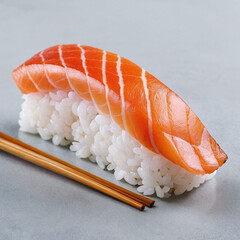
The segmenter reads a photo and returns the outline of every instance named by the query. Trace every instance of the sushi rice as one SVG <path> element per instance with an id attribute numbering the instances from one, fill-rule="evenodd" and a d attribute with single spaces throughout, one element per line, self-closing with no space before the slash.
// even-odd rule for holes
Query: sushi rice
<path id="1" fill-rule="evenodd" d="M 19 122 L 21 131 L 39 134 L 45 140 L 52 140 L 53 144 L 66 146 L 70 144 L 70 150 L 76 152 L 76 156 L 80 158 L 88 158 L 92 161 L 97 163 L 100 168 L 115 172 L 114 175 L 117 180 L 124 179 L 127 183 L 137 186 L 137 190 L 145 195 L 151 195 L 155 193 L 159 198 L 167 198 L 173 194 L 178 195 L 197 187 L 214 176 L 216 171 L 212 174 L 198 175 L 192 174 L 158 154 L 152 152 L 143 146 L 128 133 L 120 128 L 110 117 L 97 112 L 92 102 L 86 101 L 73 92 L 56 91 L 48 93 L 31 93 L 23 96 L 24 100 Z"/>

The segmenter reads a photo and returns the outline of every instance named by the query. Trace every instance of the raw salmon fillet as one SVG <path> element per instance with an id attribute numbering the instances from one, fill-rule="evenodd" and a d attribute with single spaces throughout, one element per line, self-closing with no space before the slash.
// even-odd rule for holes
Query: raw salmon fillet
<path id="1" fill-rule="evenodd" d="M 199 119 L 186 103 L 175 93 L 166 86 L 159 80 L 142 68 L 128 60 L 116 54 L 89 46 L 72 44 L 70 45 L 59 45 L 51 47 L 38 53 L 17 68 L 12 72 L 12 76 L 16 84 L 24 95 L 33 92 L 49 92 L 59 90 L 70 91 L 74 91 L 85 100 L 92 101 L 97 110 L 102 113 L 109 115 L 122 129 L 127 131 L 144 146 L 157 154 L 161 154 L 169 160 L 182 167 L 193 174 L 201 174 L 212 173 L 227 160 L 227 156 L 212 137 Z"/>

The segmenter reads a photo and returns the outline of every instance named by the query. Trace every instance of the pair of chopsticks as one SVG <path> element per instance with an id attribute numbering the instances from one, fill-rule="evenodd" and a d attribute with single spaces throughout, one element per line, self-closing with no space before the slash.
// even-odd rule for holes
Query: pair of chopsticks
<path id="1" fill-rule="evenodd" d="M 92 174 L 88 172 L 74 166 L 64 161 L 31 146 L 12 137 L 0 132 L 0 149 L 22 158 L 28 161 L 48 169 L 72 179 L 84 184 L 110 196 L 117 199 L 138 209 L 142 211 L 145 206 L 150 207 L 154 206 L 154 201 L 145 197 L 141 196 L 121 187 L 103 179 Z"/>

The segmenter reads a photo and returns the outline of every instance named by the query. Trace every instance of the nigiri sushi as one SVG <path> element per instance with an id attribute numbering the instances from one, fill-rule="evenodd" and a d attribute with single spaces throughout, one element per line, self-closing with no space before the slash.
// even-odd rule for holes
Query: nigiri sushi
<path id="1" fill-rule="evenodd" d="M 114 171 L 114 175 L 117 180 L 123 179 L 130 184 L 138 186 L 137 190 L 146 195 L 156 194 L 160 198 L 169 197 L 172 193 L 178 195 L 197 187 L 208 179 L 212 178 L 218 168 L 227 160 L 227 156 L 209 133 L 200 120 L 185 102 L 175 93 L 144 69 L 130 61 L 116 54 L 89 46 L 72 44 L 54 46 L 38 53 L 14 70 L 11 75 L 16 84 L 23 94 L 24 101 L 20 115 L 20 130 L 32 133 L 38 133 L 45 140 L 51 139 L 55 145 L 70 145 L 70 150 L 75 151 L 78 158 L 88 158 L 96 163 L 103 169 Z"/>

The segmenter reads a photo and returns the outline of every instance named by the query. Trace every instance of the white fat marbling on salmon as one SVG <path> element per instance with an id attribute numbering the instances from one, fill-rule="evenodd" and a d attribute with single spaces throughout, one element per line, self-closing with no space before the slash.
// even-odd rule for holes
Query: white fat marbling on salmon
<path id="1" fill-rule="evenodd" d="M 122 73 L 121 68 L 121 58 L 118 54 L 117 58 L 118 56 L 117 65 L 117 71 L 119 79 L 120 92 L 121 102 L 122 117 L 123 121 L 124 129 L 127 131 L 128 130 L 126 122 L 125 111 L 125 107 L 124 90 L 124 85 Z"/>
<path id="2" fill-rule="evenodd" d="M 143 68 L 142 70 L 142 74 L 141 78 L 143 83 L 144 91 L 146 99 L 147 104 L 148 120 L 148 127 L 150 140 L 153 147 L 158 154 L 159 152 L 159 151 L 156 145 L 155 144 L 153 136 L 153 132 L 152 119 L 151 106 L 149 96 L 149 90 L 147 86 L 146 72 Z"/>
<path id="3" fill-rule="evenodd" d="M 98 112 L 101 112 L 96 103 L 94 98 L 92 94 L 91 88 L 89 82 L 88 70 L 87 69 L 86 62 L 85 51 L 82 47 L 81 45 L 77 45 L 81 51 L 81 57 L 83 68 L 84 69 L 87 80 L 88 87 L 89 93 L 91 97 L 93 103 Z"/>
<path id="4" fill-rule="evenodd" d="M 44 68 L 42 69 L 44 69 L 44 73 L 47 79 L 51 86 L 52 85 L 55 89 L 59 89 L 58 88 L 53 82 L 47 73 L 46 68 L 45 60 L 43 55 L 43 51 L 41 51 L 40 54 L 39 54 L 42 60 Z"/>
<path id="5" fill-rule="evenodd" d="M 103 51 L 102 64 L 102 70 L 103 82 L 105 86 L 105 97 L 106 101 L 109 111 L 109 113 L 112 119 L 112 114 L 110 105 L 108 97 L 109 95 L 109 88 L 107 83 L 106 74 L 106 58 L 107 52 L 105 51 Z"/>
<path id="6" fill-rule="evenodd" d="M 33 79 L 31 75 L 28 70 L 28 66 L 25 65 L 25 63 L 23 67 L 25 68 L 25 69 L 29 79 L 30 79 L 30 80 L 34 85 L 39 92 L 42 92 L 42 89 L 39 88 L 37 84 Z"/>
<path id="7" fill-rule="evenodd" d="M 63 66 L 64 66 L 66 77 L 68 81 L 69 85 L 73 91 L 77 93 L 76 89 L 75 89 L 71 83 L 69 76 L 67 70 L 68 72 L 68 69 L 62 56 L 62 45 L 59 45 L 58 49 L 59 55 L 60 60 Z"/>
<path id="8" fill-rule="evenodd" d="M 206 127 L 203 131 L 200 145 L 196 147 L 199 149 L 199 150 L 201 154 L 204 159 L 208 159 L 208 162 L 210 162 L 212 166 L 219 166 L 219 164 L 217 160 L 211 147 L 209 139 L 209 135 L 206 129 Z M 206 140 L 207 138 L 207 142 Z"/>

